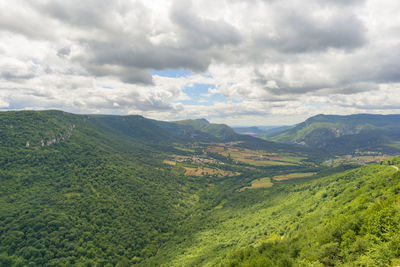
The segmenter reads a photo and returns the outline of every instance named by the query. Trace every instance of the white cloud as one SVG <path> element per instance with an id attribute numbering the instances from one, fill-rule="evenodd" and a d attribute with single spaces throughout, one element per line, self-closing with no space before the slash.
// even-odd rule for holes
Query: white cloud
<path id="1" fill-rule="evenodd" d="M 400 72 L 400 5 L 398 1 L 358 0 L 348 1 L 318 0 L 296 1 L 255 0 L 243 2 L 234 0 L 214 1 L 183 1 L 179 0 L 161 1 L 78 1 L 54 1 L 0 0 L 0 7 L 4 14 L 0 18 L 0 109 L 38 109 L 55 108 L 82 113 L 140 114 L 160 119 L 181 119 L 189 117 L 206 117 L 212 121 L 236 124 L 292 123 L 318 113 L 340 113 L 344 114 L 362 112 L 397 113 L 400 108 L 399 94 Z M 183 90 L 196 84 L 211 84 L 216 86 L 200 93 L 198 104 L 182 104 L 194 97 Z M 163 77 L 150 71 L 186 69 L 191 74 L 181 77 Z M 220 94 L 227 99 L 224 103 L 220 98 Z"/>

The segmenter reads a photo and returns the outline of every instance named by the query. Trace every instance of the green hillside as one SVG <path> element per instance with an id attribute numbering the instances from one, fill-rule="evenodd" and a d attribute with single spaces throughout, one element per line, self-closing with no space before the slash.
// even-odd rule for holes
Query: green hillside
<path id="1" fill-rule="evenodd" d="M 400 115 L 385 115 L 363 114 L 358 114 L 354 115 L 343 116 L 329 115 L 318 115 L 309 119 L 293 128 L 275 135 L 263 136 L 268 140 L 286 143 L 295 143 L 304 145 L 313 148 L 321 149 L 332 154 L 340 154 L 353 153 L 356 151 L 369 151 L 387 153 L 396 153 L 400 152 L 400 146 L 398 145 L 400 140 Z"/>
<path id="2" fill-rule="evenodd" d="M 1 137 L 0 164 L 1 168 L 0 177 L 0 266 L 44 266 L 62 266 L 67 265 L 82 266 L 112 264 L 126 266 L 154 254 L 162 243 L 173 235 L 193 210 L 198 201 L 193 197 L 202 185 L 202 181 L 187 178 L 165 166 L 159 156 L 160 150 L 154 151 L 154 147 L 148 146 L 146 142 L 152 143 L 159 138 L 162 132 L 152 133 L 154 126 L 141 122 L 136 128 L 131 125 L 124 128 L 117 126 L 118 122 L 100 121 L 102 117 L 81 116 L 55 111 L 44 112 L 0 112 Z M 137 133 L 137 138 L 127 138 L 132 132 Z M 127 122 L 142 120 L 137 117 L 133 117 Z M 144 135 L 150 139 L 143 143 Z"/>
<path id="3" fill-rule="evenodd" d="M 270 188 L 236 192 L 224 199 L 219 206 L 208 212 L 204 227 L 183 243 L 175 245 L 168 245 L 154 258 L 147 262 L 155 265 L 166 263 L 165 266 L 392 266 L 400 264 L 400 227 L 398 223 L 400 219 L 400 173 L 397 167 L 400 163 L 400 156 L 392 160 L 359 168 L 312 181 L 276 184 Z"/>
<path id="4" fill-rule="evenodd" d="M 199 119 L 195 120 L 185 120 L 174 122 L 180 125 L 183 125 L 188 126 L 194 129 L 195 130 L 207 133 L 223 141 L 233 141 L 237 139 L 238 139 L 238 135 L 235 133 L 233 129 L 228 126 L 224 124 L 212 124 L 207 121 L 208 120 L 202 119 Z"/>
<path id="5" fill-rule="evenodd" d="M 382 266 L 400 264 L 399 194 L 400 190 L 399 157 L 384 162 L 346 171 L 354 166 L 341 165 L 334 168 L 320 165 L 314 153 L 293 145 L 278 144 L 249 136 L 236 134 L 226 125 L 214 125 L 202 120 L 173 123 L 150 120 L 140 116 L 76 115 L 59 111 L 0 112 L 0 266 L 278 266 Z"/>
<path id="6" fill-rule="evenodd" d="M 186 238 L 178 233 L 186 225 L 201 224 L 202 211 L 214 205 L 216 200 L 209 195 L 224 195 L 209 189 L 210 180 L 194 176 L 186 176 L 184 167 L 171 167 L 162 163 L 167 157 L 189 154 L 184 148 L 194 142 L 233 140 L 212 130 L 207 131 L 193 130 L 192 126 L 181 124 L 154 121 L 138 116 L 76 115 L 58 111 L 19 111 L 0 113 L 0 266 L 39 265 L 55 266 L 72 265 L 119 265 L 126 266 L 140 262 L 156 253 L 164 243 L 172 239 Z M 230 171 L 239 168 L 226 164 L 219 172 Z M 255 172 L 256 166 L 239 174 Z M 273 143 L 259 140 L 263 147 Z M 218 159 L 229 162 L 227 158 L 215 155 Z M 256 145 L 257 139 L 251 139 L 250 145 Z M 220 128 L 209 125 L 207 129 Z M 187 137 L 181 133 L 191 133 Z"/>

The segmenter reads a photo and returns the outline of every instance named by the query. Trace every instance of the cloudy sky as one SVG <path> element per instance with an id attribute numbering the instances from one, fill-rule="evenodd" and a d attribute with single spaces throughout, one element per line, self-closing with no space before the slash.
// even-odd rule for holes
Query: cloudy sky
<path id="1" fill-rule="evenodd" d="M 213 122 L 223 122 L 232 125 L 272 125 L 293 124 L 315 114 L 400 113 L 400 1 L 396 0 L 218 0 L 169 0 L 136 1 L 132 0 L 12 0 L 0 0 L 0 110 L 31 109 L 59 109 L 75 113 L 140 114 L 154 119 L 171 120 L 190 118 L 206 118 Z"/>

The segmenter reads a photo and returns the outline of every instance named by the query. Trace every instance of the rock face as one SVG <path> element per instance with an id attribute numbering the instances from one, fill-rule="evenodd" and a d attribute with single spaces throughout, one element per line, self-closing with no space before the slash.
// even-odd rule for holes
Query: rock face
<path id="1" fill-rule="evenodd" d="M 46 146 L 49 146 L 53 144 L 58 143 L 62 140 L 65 140 L 71 137 L 72 135 L 73 129 L 75 128 L 75 124 L 72 124 L 69 128 L 67 132 L 64 134 L 58 137 L 53 137 L 50 139 L 46 141 Z M 44 146 L 44 143 L 42 139 L 42 146 Z"/>
<path id="2" fill-rule="evenodd" d="M 65 133 L 58 136 L 53 136 L 48 139 L 41 139 L 39 145 L 42 147 L 49 146 L 53 144 L 58 143 L 61 141 L 63 141 L 71 137 L 74 129 L 75 128 L 75 124 L 73 124 L 69 126 L 67 131 Z M 29 139 L 26 143 L 25 147 L 29 148 L 30 147 L 30 143 Z"/>

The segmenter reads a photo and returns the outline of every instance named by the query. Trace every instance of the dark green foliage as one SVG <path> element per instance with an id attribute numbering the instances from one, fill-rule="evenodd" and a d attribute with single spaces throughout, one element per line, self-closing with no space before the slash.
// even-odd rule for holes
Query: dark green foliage
<path id="1" fill-rule="evenodd" d="M 14 264 L 41 266 L 86 265 L 98 265 L 102 266 L 106 264 L 128 266 L 154 254 L 163 242 L 171 238 L 194 207 L 195 202 L 190 197 L 201 187 L 202 181 L 192 181 L 164 166 L 150 144 L 162 138 L 160 130 L 152 135 L 148 132 L 154 125 L 143 125 L 140 118 L 130 116 L 127 127 L 121 127 L 118 121 L 110 122 L 107 117 L 78 116 L 56 111 L 47 112 L 14 112 L 0 113 L 1 138 L 0 167 L 0 261 L 2 266 L 10 266 Z M 140 124 L 135 126 L 138 119 Z"/>
<path id="2" fill-rule="evenodd" d="M 400 151 L 398 144 L 400 140 L 400 115 L 385 115 L 363 114 L 344 116 L 326 115 L 318 115 L 310 118 L 293 128 L 280 133 L 276 135 L 264 136 L 269 140 L 287 143 L 302 143 L 309 147 L 319 149 L 331 154 L 348 154 L 357 151 L 370 151 L 388 153 L 396 153 Z"/>
<path id="3" fill-rule="evenodd" d="M 207 121 L 208 120 L 202 119 L 199 119 L 195 120 L 189 120 L 177 121 L 176 123 L 180 125 L 183 125 L 188 126 L 195 130 L 205 133 L 207 133 L 213 136 L 214 136 L 222 141 L 235 141 L 238 137 L 238 136 L 234 131 L 233 129 L 228 126 L 224 124 L 212 124 Z"/>
<path id="4" fill-rule="evenodd" d="M 207 155 L 224 163 L 220 168 L 242 173 L 232 177 L 187 177 L 182 168 L 162 164 L 168 153 L 190 153 L 173 147 L 183 148 L 198 137 L 202 140 L 217 140 L 242 141 L 238 146 L 275 151 L 290 151 L 295 154 L 305 150 L 289 145 L 279 145 L 249 136 L 233 135 L 223 126 L 201 126 L 152 121 L 139 116 L 101 116 L 75 115 L 57 111 L 31 112 L 0 112 L 0 266 L 131 266 L 135 264 L 142 266 L 382 266 L 400 265 L 400 173 L 394 165 L 400 165 L 400 156 L 384 162 L 346 171 L 346 165 L 331 169 L 314 166 L 308 162 L 297 166 L 258 167 L 233 163 L 231 159 L 214 153 Z M 290 181 L 274 182 L 273 188 L 238 191 L 256 178 L 299 172 L 319 172 L 315 177 Z M 206 125 L 204 120 L 195 123 Z M 201 145 L 196 153 L 202 153 Z"/>

